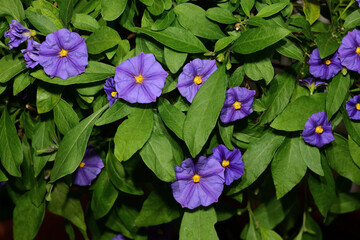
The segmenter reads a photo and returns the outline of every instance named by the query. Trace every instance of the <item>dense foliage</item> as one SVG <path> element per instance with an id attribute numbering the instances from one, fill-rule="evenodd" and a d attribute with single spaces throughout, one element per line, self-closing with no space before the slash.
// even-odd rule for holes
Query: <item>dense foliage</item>
<path id="1" fill-rule="evenodd" d="M 360 31 L 355 29 L 360 23 L 360 8 L 354 0 L 298 1 L 278 0 L 58 0 L 0 0 L 0 160 L 0 220 L 13 219 L 14 239 L 33 239 L 37 234 L 46 214 L 50 212 L 67 219 L 64 229 L 72 240 L 79 231 L 85 239 L 110 239 L 114 238 L 145 239 L 323 239 L 322 229 L 343 214 L 359 209 L 360 159 L 360 96 L 355 96 L 360 90 Z"/>

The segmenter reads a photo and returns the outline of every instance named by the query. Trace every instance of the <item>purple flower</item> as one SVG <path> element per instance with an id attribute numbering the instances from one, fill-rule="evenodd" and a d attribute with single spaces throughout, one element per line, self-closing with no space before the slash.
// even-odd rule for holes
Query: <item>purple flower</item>
<path id="1" fill-rule="evenodd" d="M 308 87 L 309 89 L 319 87 L 317 86 L 326 85 L 329 84 L 325 82 L 318 79 L 311 77 L 307 77 L 309 78 L 301 79 L 299 81 L 300 85 Z"/>
<path id="2" fill-rule="evenodd" d="M 201 205 L 204 206 L 208 206 L 217 201 L 223 190 L 224 184 L 224 169 L 219 162 L 214 159 L 208 159 L 202 155 L 194 165 L 193 159 L 189 158 L 183 161 L 180 167 L 176 166 L 175 168 L 175 172 L 177 180 L 171 184 L 175 200 L 180 203 L 182 207 L 193 209 Z"/>
<path id="3" fill-rule="evenodd" d="M 72 32 L 66 29 L 59 29 L 61 30 L 55 31 L 47 36 L 45 41 L 41 45 L 39 55 L 39 62 L 41 66 L 43 66 L 45 73 L 49 75 L 52 79 L 55 76 L 64 79 L 81 74 L 85 71 L 85 68 L 88 64 L 88 56 L 86 43 L 84 38 L 79 35 L 78 33 Z"/>
<path id="4" fill-rule="evenodd" d="M 226 185 L 230 185 L 233 181 L 239 179 L 244 173 L 244 164 L 242 160 L 242 156 L 241 151 L 235 148 L 231 151 L 225 146 L 221 144 L 216 147 L 212 149 L 213 153 L 208 159 L 212 158 L 219 162 L 224 168 L 225 170 L 224 174 L 225 178 L 225 183 Z"/>
<path id="5" fill-rule="evenodd" d="M 18 20 L 13 19 L 11 23 L 9 24 L 10 28 L 7 32 L 3 33 L 5 38 L 10 37 L 10 39 L 8 43 L 9 47 L 9 51 L 10 50 L 15 47 L 17 47 L 22 43 L 29 39 L 30 38 L 32 34 L 30 30 L 17 21 Z"/>
<path id="6" fill-rule="evenodd" d="M 118 99 L 118 94 L 115 88 L 115 82 L 113 78 L 109 77 L 108 77 L 104 85 L 104 89 L 107 96 L 107 98 L 109 102 L 109 107 L 111 107 L 114 102 Z"/>
<path id="7" fill-rule="evenodd" d="M 39 64 L 39 52 L 41 44 L 37 42 L 32 39 L 29 39 L 28 42 L 27 47 L 26 49 L 22 49 L 21 52 L 22 52 L 26 62 L 26 67 L 29 68 L 33 68 Z"/>
<path id="8" fill-rule="evenodd" d="M 308 64 L 310 65 L 309 70 L 311 74 L 315 77 L 323 79 L 327 79 L 327 80 L 335 76 L 342 68 L 340 61 L 338 57 L 338 53 L 336 52 L 330 59 L 326 58 L 327 59 L 322 59 L 320 58 L 320 54 L 318 48 L 317 48 L 315 49 L 314 49 L 310 56 L 310 58 Z"/>
<path id="9" fill-rule="evenodd" d="M 213 73 L 217 70 L 216 61 L 214 60 L 208 60 L 194 59 L 187 64 L 183 67 L 183 71 L 178 78 L 178 82 L 177 86 L 181 95 L 184 97 L 191 103 L 194 97 L 199 89 L 202 85 L 211 75 Z"/>
<path id="10" fill-rule="evenodd" d="M 0 187 L 4 186 L 7 182 L 8 181 L 4 181 L 0 182 Z"/>
<path id="11" fill-rule="evenodd" d="M 358 96 L 355 96 L 348 101 L 347 101 L 346 105 L 346 109 L 350 118 L 350 119 L 359 120 L 360 120 L 360 95 L 356 95 Z"/>
<path id="12" fill-rule="evenodd" d="M 74 184 L 81 186 L 86 186 L 91 185 L 91 183 L 97 176 L 101 171 L 101 170 L 104 166 L 102 160 L 99 155 L 97 155 L 93 146 L 88 146 L 82 161 L 79 166 L 79 168 L 75 171 L 74 176 L 74 181 L 73 179 Z"/>
<path id="13" fill-rule="evenodd" d="M 351 70 L 360 73 L 360 31 L 355 29 L 351 32 L 347 32 L 349 33 L 342 39 L 342 43 L 338 49 L 339 55 L 340 60 L 342 65 Z"/>
<path id="14" fill-rule="evenodd" d="M 359 3 L 358 4 L 360 8 L 360 0 L 355 0 Z"/>
<path id="15" fill-rule="evenodd" d="M 227 123 L 241 119 L 251 114 L 253 111 L 252 107 L 254 99 L 255 91 L 253 90 L 249 90 L 243 87 L 233 87 L 228 89 L 226 93 L 226 98 L 222 109 L 220 114 L 220 118 L 223 123 Z"/>
<path id="16" fill-rule="evenodd" d="M 324 112 L 313 113 L 312 115 L 305 124 L 305 127 L 302 133 L 302 138 L 303 136 L 304 141 L 312 145 L 314 145 L 320 148 L 321 147 L 329 143 L 334 140 L 334 137 L 332 133 L 331 122 L 327 120 L 327 114 Z"/>
<path id="17" fill-rule="evenodd" d="M 146 103 L 155 102 L 156 98 L 160 96 L 165 83 L 166 78 L 168 74 L 156 60 L 153 54 L 147 54 L 141 53 L 137 56 L 129 59 L 123 62 L 118 66 L 116 67 L 115 76 L 115 86 L 118 97 L 123 99 L 131 103 Z"/>
<path id="18" fill-rule="evenodd" d="M 119 234 L 117 235 L 116 236 L 111 239 L 113 240 L 126 240 L 128 239 L 121 234 Z"/>

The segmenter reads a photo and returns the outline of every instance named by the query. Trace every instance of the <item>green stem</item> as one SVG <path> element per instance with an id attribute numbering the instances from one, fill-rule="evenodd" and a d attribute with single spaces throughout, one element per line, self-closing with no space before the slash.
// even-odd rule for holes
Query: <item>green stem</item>
<path id="1" fill-rule="evenodd" d="M 355 3 L 355 0 L 351 0 L 349 3 L 340 15 L 338 19 L 337 20 L 339 21 L 348 9 L 350 7 L 351 7 L 352 4 Z"/>
<path id="2" fill-rule="evenodd" d="M 356 88 L 354 89 L 347 91 L 349 92 L 356 92 L 360 91 L 360 88 Z"/>

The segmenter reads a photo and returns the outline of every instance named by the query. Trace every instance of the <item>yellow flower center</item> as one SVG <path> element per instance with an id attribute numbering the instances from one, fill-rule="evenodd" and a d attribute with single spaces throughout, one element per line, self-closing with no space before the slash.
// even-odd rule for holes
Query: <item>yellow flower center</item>
<path id="1" fill-rule="evenodd" d="M 357 103 L 356 105 L 356 109 L 359 110 L 360 110 L 360 103 Z"/>
<path id="2" fill-rule="evenodd" d="M 62 49 L 59 53 L 60 57 L 66 57 L 68 53 L 68 51 L 64 49 Z"/>
<path id="3" fill-rule="evenodd" d="M 223 160 L 222 162 L 222 166 L 225 168 L 229 166 L 230 162 L 227 160 Z"/>
<path id="4" fill-rule="evenodd" d="M 195 76 L 193 82 L 198 85 L 200 85 L 202 82 L 202 77 L 200 76 Z"/>
<path id="5" fill-rule="evenodd" d="M 115 97 L 117 93 L 118 92 L 113 91 L 115 92 L 111 92 L 111 95 L 114 99 Z"/>
<path id="6" fill-rule="evenodd" d="M 356 53 L 360 55 L 360 47 L 357 47 L 355 51 Z"/>
<path id="7" fill-rule="evenodd" d="M 331 63 L 331 61 L 330 60 L 326 60 L 325 63 L 326 65 L 330 65 Z"/>
<path id="8" fill-rule="evenodd" d="M 323 133 L 324 130 L 323 129 L 321 126 L 317 126 L 315 130 L 315 132 L 319 134 Z"/>
<path id="9" fill-rule="evenodd" d="M 197 174 L 195 174 L 192 178 L 194 183 L 196 183 L 200 182 L 200 178 L 202 178 Z"/>
<path id="10" fill-rule="evenodd" d="M 138 76 L 134 76 L 134 77 L 136 81 L 136 83 L 142 83 L 143 81 L 143 77 L 140 73 Z"/>
<path id="11" fill-rule="evenodd" d="M 235 107 L 233 108 L 237 110 L 241 109 L 241 104 L 243 103 L 236 101 L 235 101 L 232 106 Z"/>
<path id="12" fill-rule="evenodd" d="M 83 168 L 85 165 L 84 161 L 83 163 L 82 161 L 79 166 L 81 168 Z"/>

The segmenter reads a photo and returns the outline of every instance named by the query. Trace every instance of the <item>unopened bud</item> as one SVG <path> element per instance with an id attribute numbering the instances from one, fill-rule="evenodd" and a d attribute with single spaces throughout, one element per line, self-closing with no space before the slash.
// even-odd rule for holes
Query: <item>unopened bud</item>
<path id="1" fill-rule="evenodd" d="M 224 54 L 220 53 L 222 54 L 218 54 L 216 58 L 218 62 L 223 62 L 225 58 Z"/>

